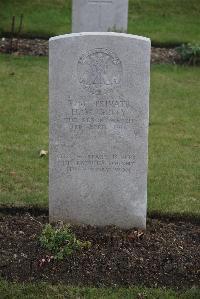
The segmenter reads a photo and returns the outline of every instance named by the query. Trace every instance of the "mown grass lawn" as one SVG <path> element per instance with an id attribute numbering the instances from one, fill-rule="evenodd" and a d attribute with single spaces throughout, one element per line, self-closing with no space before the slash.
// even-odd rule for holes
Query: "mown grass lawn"
<path id="1" fill-rule="evenodd" d="M 26 204 L 47 205 L 48 167 L 48 160 L 39 158 L 39 151 L 42 149 L 48 149 L 48 81 L 47 58 L 34 58 L 30 57 L 22 58 L 16 58 L 9 56 L 0 56 L 0 82 L 1 80 L 0 95 L 1 116 L 0 129 L 1 140 L 0 149 L 0 158 L 1 162 L 0 171 L 0 191 L 1 203 L 8 204 L 22 205 Z"/>
<path id="2" fill-rule="evenodd" d="M 159 211 L 165 213 L 185 213 L 197 215 L 200 213 L 200 194 L 199 190 L 200 168 L 200 156 L 199 152 L 200 146 L 199 138 L 200 134 L 200 120 L 199 116 L 200 106 L 199 100 L 200 88 L 199 82 L 200 74 L 200 68 L 168 65 L 153 65 L 151 72 L 150 126 L 149 141 L 149 166 L 148 189 L 148 204 L 149 212 Z M 48 157 L 39 158 L 40 149 L 48 150 L 48 59 L 44 57 L 18 57 L 6 55 L 0 55 L 0 109 L 1 113 L 0 132 L 0 205 L 6 205 L 25 206 L 30 205 L 48 207 Z"/>
<path id="3" fill-rule="evenodd" d="M 73 299 L 136 299 L 142 298 L 149 299 L 195 299 L 199 298 L 200 290 L 195 288 L 185 291 L 176 291 L 168 289 L 149 289 L 140 287 L 118 288 L 119 287 L 111 288 L 78 288 L 61 285 L 52 285 L 44 283 L 33 284 L 29 284 L 9 283 L 5 281 L 1 280 L 0 283 L 0 293 L 1 299 L 11 298 L 20 299 L 40 299 L 47 298 L 51 299 L 55 298 L 64 299 L 66 298 Z"/>
<path id="4" fill-rule="evenodd" d="M 143 35 L 151 38 L 154 44 L 177 44 L 185 42 L 200 42 L 200 1 L 198 0 L 141 0 L 129 0 L 129 25 L 128 32 L 134 34 Z M 71 0 L 34 0 L 30 1 L 22 0 L 0 0 L 0 34 L 10 33 L 12 15 L 15 15 L 18 19 L 18 24 L 20 15 L 24 14 L 22 34 L 32 36 L 45 36 L 47 37 L 71 32 Z"/>

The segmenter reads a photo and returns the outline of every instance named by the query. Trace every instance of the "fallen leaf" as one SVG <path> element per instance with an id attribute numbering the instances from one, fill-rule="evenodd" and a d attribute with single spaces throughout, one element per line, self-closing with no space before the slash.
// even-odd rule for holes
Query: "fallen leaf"
<path id="1" fill-rule="evenodd" d="M 144 231 L 138 230 L 137 235 L 138 238 L 142 237 L 144 235 Z"/>
<path id="2" fill-rule="evenodd" d="M 49 151 L 41 150 L 39 156 L 40 154 L 40 158 L 41 157 L 47 156 L 48 152 Z"/>

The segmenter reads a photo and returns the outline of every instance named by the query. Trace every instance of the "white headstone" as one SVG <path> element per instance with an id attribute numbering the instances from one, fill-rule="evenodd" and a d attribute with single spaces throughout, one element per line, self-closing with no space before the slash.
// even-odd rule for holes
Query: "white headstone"
<path id="1" fill-rule="evenodd" d="M 50 39 L 50 63 L 49 67 L 50 99 L 50 138 L 49 191 L 50 221 L 61 220 L 67 222 L 102 226 L 107 225 L 115 225 L 125 228 L 136 227 L 145 228 L 146 222 L 147 190 L 147 158 L 148 136 L 149 94 L 150 62 L 150 40 L 143 37 L 117 33 L 81 33 L 59 36 Z"/>
<path id="2" fill-rule="evenodd" d="M 128 15 L 128 0 L 73 0 L 72 15 L 72 32 L 101 32 L 114 31 L 125 32 L 127 31 Z"/>

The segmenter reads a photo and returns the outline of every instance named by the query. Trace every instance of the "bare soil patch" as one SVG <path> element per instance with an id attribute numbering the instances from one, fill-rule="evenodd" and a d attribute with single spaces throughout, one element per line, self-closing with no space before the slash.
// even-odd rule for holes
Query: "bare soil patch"
<path id="1" fill-rule="evenodd" d="M 43 56 L 48 56 L 48 42 L 47 40 L 37 39 L 17 39 L 15 38 L 11 40 L 10 38 L 1 38 L 0 41 L 0 52 L 5 53 L 11 53 L 14 55 L 22 55 Z M 181 63 L 181 59 L 179 54 L 178 54 L 174 48 L 162 48 L 152 47 L 151 60 L 152 63 L 162 63 L 179 64 Z"/>
<path id="2" fill-rule="evenodd" d="M 10 215 L 1 215 L 0 220 L 0 275 L 5 279 L 12 281 L 27 282 L 46 281 L 52 283 L 60 282 L 74 285 L 95 286 L 130 286 L 141 284 L 148 287 L 155 287 L 159 286 L 170 287 L 176 289 L 183 289 L 195 286 L 200 286 L 200 227 L 198 223 L 193 223 L 169 219 L 148 219 L 147 229 L 146 233 L 135 229 L 128 230 L 124 230 L 114 227 L 99 228 L 88 226 L 72 226 L 72 230 L 80 240 L 89 240 L 92 244 L 90 249 L 75 252 L 65 260 L 59 261 L 50 258 L 52 254 L 40 247 L 38 239 L 44 225 L 48 220 L 48 216 L 32 216 L 27 213 L 12 216 Z"/>

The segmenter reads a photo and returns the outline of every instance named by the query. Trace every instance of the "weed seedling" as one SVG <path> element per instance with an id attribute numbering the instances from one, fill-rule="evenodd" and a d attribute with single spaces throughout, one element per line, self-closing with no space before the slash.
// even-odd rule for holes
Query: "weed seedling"
<path id="1" fill-rule="evenodd" d="M 46 224 L 43 230 L 39 239 L 41 245 L 52 253 L 55 259 L 61 260 L 70 255 L 76 250 L 81 250 L 86 248 L 87 249 L 91 247 L 91 243 L 88 241 L 83 242 L 77 239 L 75 235 L 71 230 L 69 225 L 63 225 L 57 228 L 52 226 L 51 224 Z"/>

